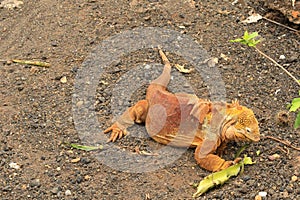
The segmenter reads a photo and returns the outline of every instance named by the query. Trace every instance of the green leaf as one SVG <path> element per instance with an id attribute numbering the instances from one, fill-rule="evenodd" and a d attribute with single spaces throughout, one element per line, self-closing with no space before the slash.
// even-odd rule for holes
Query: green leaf
<path id="1" fill-rule="evenodd" d="M 240 42 L 244 40 L 240 38 L 238 38 L 234 40 L 230 40 L 230 42 Z"/>
<path id="2" fill-rule="evenodd" d="M 195 198 L 200 196 L 208 190 L 213 187 L 218 186 L 216 185 L 221 185 L 226 182 L 229 178 L 233 176 L 237 176 L 243 169 L 243 166 L 246 165 L 250 165 L 256 163 L 254 162 L 253 162 L 251 158 L 245 155 L 244 159 L 238 163 L 223 170 L 218 172 L 213 173 L 205 177 L 198 185 L 196 193 L 193 194 L 194 199 Z"/>
<path id="3" fill-rule="evenodd" d="M 248 36 L 247 40 L 251 40 L 258 36 L 258 32 L 254 32 L 249 35 Z"/>
<path id="4" fill-rule="evenodd" d="M 300 128 L 300 111 L 299 111 L 296 117 L 295 124 L 294 122 L 294 127 L 296 130 L 299 126 Z"/>
<path id="5" fill-rule="evenodd" d="M 300 108 L 300 98 L 294 98 L 292 101 L 291 106 L 289 110 L 289 111 L 294 112 L 298 109 Z"/>
<path id="6" fill-rule="evenodd" d="M 88 146 L 80 145 L 72 143 L 69 145 L 73 148 L 86 151 L 91 151 L 96 150 L 103 149 L 103 146 L 102 145 L 98 146 Z"/>

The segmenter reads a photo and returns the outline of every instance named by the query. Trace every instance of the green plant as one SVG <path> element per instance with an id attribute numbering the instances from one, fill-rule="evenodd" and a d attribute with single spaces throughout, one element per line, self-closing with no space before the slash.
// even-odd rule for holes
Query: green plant
<path id="1" fill-rule="evenodd" d="M 259 49 L 255 46 L 262 40 L 258 40 L 255 38 L 259 37 L 259 36 L 258 32 L 254 32 L 249 34 L 246 30 L 242 38 L 238 38 L 234 40 L 230 40 L 230 42 L 236 42 L 247 45 L 247 46 L 252 47 L 260 54 L 271 61 L 272 62 L 281 69 L 288 75 L 300 86 L 300 80 L 296 79 L 291 73 L 273 59 L 264 53 Z M 290 105 L 289 111 L 293 112 L 299 111 L 296 118 L 294 126 L 296 128 L 300 127 L 300 98 L 294 98 L 292 101 L 292 103 Z M 300 90 L 299 92 L 299 97 L 300 95 Z"/>
<path id="2" fill-rule="evenodd" d="M 289 106 L 289 111 L 292 112 L 296 112 L 298 111 L 294 125 L 294 127 L 295 129 L 299 127 L 300 127 L 300 97 L 296 98 L 294 98 Z M 300 95 L 300 89 L 299 91 L 299 97 Z"/>

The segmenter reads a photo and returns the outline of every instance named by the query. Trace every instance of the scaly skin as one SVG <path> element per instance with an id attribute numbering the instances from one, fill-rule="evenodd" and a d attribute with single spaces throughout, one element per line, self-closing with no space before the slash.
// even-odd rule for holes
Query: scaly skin
<path id="1" fill-rule="evenodd" d="M 227 141 L 250 141 L 255 142 L 259 141 L 260 136 L 258 123 L 252 110 L 240 105 L 236 100 L 231 103 L 215 102 L 211 102 L 207 100 L 201 99 L 194 95 L 182 93 L 177 94 L 173 94 L 167 91 L 167 86 L 170 80 L 171 64 L 161 49 L 159 51 L 160 55 L 165 65 L 162 74 L 149 85 L 146 95 L 146 99 L 139 101 L 133 106 L 127 109 L 115 123 L 104 131 L 104 133 L 112 132 L 108 141 L 114 142 L 116 139 L 120 139 L 128 133 L 126 129 L 136 123 L 145 123 L 148 134 L 156 141 L 163 144 L 182 147 L 196 147 L 195 154 L 195 158 L 197 162 L 201 167 L 210 171 L 218 171 L 226 168 L 239 161 L 239 158 L 233 161 L 226 161 L 214 153 L 220 154 L 226 146 Z"/>

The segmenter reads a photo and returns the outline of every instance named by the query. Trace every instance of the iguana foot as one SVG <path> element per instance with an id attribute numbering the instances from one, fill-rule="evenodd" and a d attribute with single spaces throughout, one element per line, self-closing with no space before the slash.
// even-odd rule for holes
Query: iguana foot
<path id="1" fill-rule="evenodd" d="M 111 132 L 112 132 L 110 137 L 107 142 L 114 142 L 118 139 L 120 139 L 124 136 L 128 134 L 127 130 L 125 129 L 121 129 L 116 123 L 114 124 L 110 127 L 105 130 L 104 131 L 105 134 Z"/>
<path id="2" fill-rule="evenodd" d="M 238 163 L 243 159 L 241 158 L 237 158 L 233 161 L 225 161 L 223 164 L 217 171 L 219 171 L 227 168 Z"/>

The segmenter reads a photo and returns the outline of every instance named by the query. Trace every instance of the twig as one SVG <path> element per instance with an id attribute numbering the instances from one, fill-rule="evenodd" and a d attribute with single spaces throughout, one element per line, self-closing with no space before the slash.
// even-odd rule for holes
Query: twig
<path id="1" fill-rule="evenodd" d="M 263 136 L 266 138 L 271 139 L 275 141 L 279 142 L 287 146 L 296 150 L 300 151 L 300 148 L 298 147 L 296 147 L 292 145 L 291 144 L 289 141 L 281 140 L 277 138 L 270 136 Z"/>
<path id="2" fill-rule="evenodd" d="M 278 22 L 272 20 L 265 17 L 261 17 L 264 19 L 270 22 L 283 27 L 296 32 L 297 34 L 299 31 L 288 26 L 282 24 Z"/>
<path id="3" fill-rule="evenodd" d="M 266 58 L 268 59 L 281 69 L 287 74 L 294 80 L 295 80 L 298 85 L 300 86 L 300 82 L 287 70 L 281 65 L 278 63 L 273 59 L 264 53 L 255 46 L 254 47 L 256 51 L 257 51 Z"/>
<path id="4" fill-rule="evenodd" d="M 38 66 L 43 67 L 50 67 L 50 64 L 45 62 L 38 61 L 22 60 L 13 59 L 12 62 L 21 64 L 25 64 Z"/>
<path id="5" fill-rule="evenodd" d="M 12 60 L 6 59 L 8 60 L 4 59 L 0 59 L 0 62 L 12 63 L 13 61 L 13 63 L 24 64 L 37 66 L 42 67 L 50 67 L 50 63 L 38 61 L 23 60 L 13 59 Z"/>

